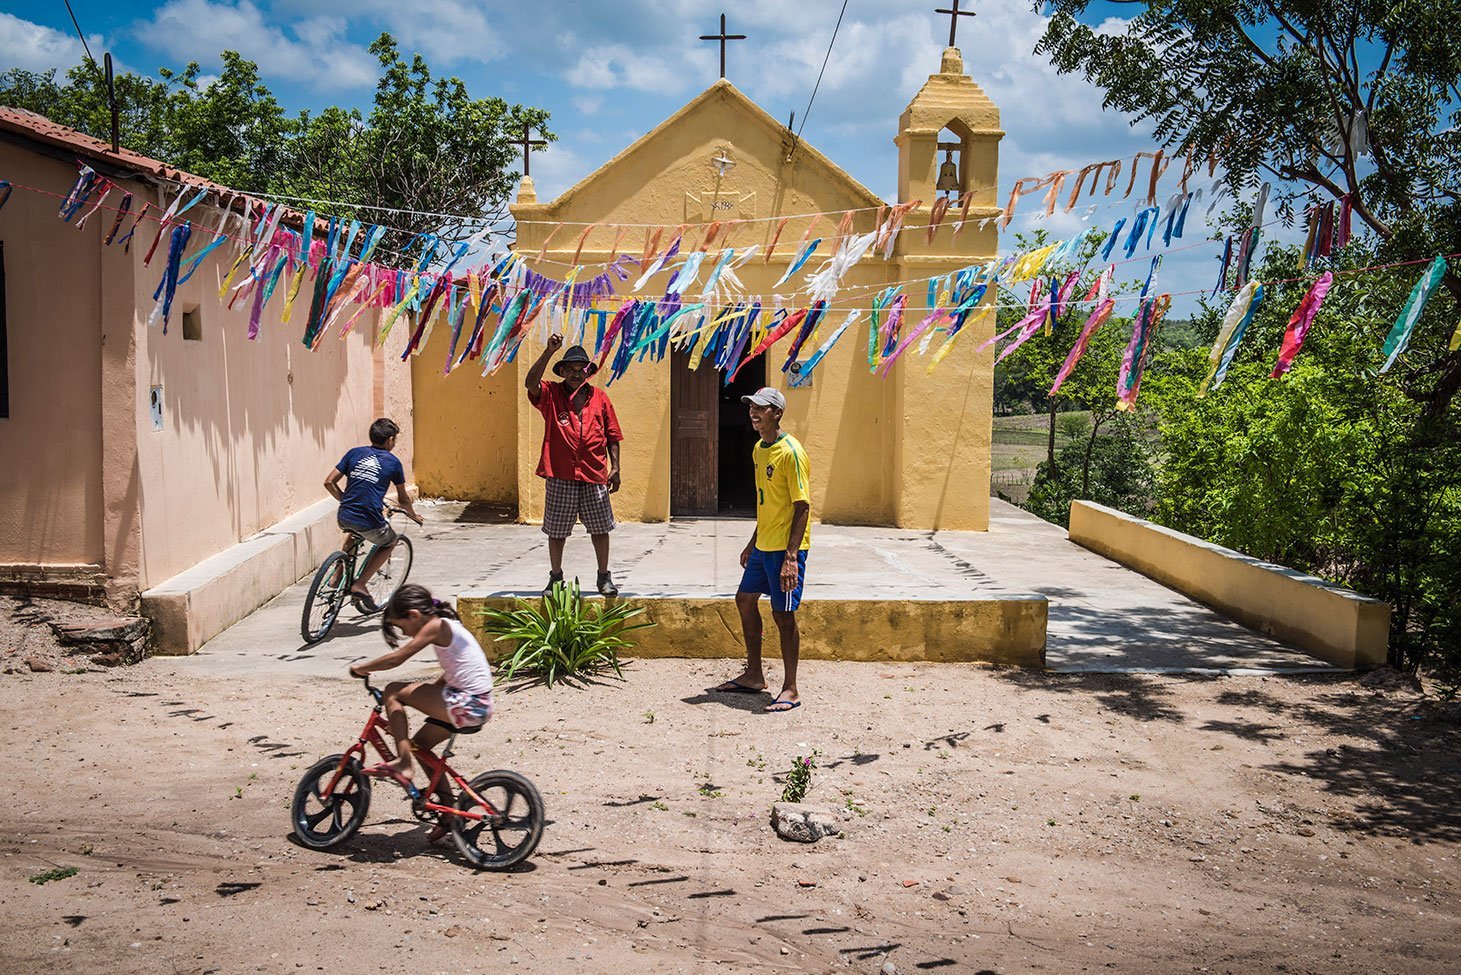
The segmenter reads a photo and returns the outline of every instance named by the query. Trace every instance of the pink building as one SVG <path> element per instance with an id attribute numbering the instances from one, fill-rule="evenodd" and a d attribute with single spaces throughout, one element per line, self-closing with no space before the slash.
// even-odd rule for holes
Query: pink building
<path id="1" fill-rule="evenodd" d="M 277 299 L 266 311 L 258 339 L 247 339 L 247 308 L 227 309 L 218 294 L 235 252 L 222 245 L 177 292 L 167 334 L 147 321 L 166 259 L 166 235 L 148 267 L 143 261 L 160 224 L 151 218 L 139 224 L 129 253 L 104 243 L 124 191 L 134 195 L 124 234 L 146 202 L 159 214 L 159 188 L 170 202 L 176 178 L 195 185 L 213 185 L 126 150 L 113 154 L 107 145 L 27 112 L 0 107 L 0 177 L 15 186 L 0 221 L 0 585 L 108 601 L 117 608 L 141 606 L 152 619 L 158 652 L 187 653 L 313 569 L 340 540 L 321 480 L 348 447 L 365 442 L 371 419 L 388 414 L 403 427 L 398 453 L 411 472 L 410 373 L 385 349 L 371 349 L 370 327 L 310 351 L 301 344 L 304 314 L 282 326 Z M 82 230 L 57 218 L 58 206 L 76 179 L 78 159 L 117 185 Z M 220 199 L 211 197 L 188 213 L 195 225 L 215 226 Z M 209 238 L 198 233 L 189 255 Z"/>

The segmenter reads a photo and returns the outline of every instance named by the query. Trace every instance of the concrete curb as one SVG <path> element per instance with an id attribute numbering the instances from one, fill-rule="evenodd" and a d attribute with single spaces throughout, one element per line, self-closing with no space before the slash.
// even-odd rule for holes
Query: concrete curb
<path id="1" fill-rule="evenodd" d="M 337 502 L 325 498 L 141 594 L 142 611 L 153 623 L 153 653 L 159 655 L 191 655 L 208 640 L 241 619 L 314 570 L 328 553 L 338 548 L 341 536 L 335 522 Z"/>

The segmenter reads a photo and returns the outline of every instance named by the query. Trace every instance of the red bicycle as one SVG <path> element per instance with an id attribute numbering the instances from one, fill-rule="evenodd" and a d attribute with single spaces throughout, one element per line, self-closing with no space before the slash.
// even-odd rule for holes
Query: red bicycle
<path id="1" fill-rule="evenodd" d="M 431 774 L 426 788 L 405 787 L 417 820 L 447 825 L 458 849 L 475 869 L 505 870 L 519 864 L 535 851 L 545 824 L 544 804 L 538 791 L 528 779 L 514 771 L 498 770 L 481 774 L 469 782 L 447 764 L 457 735 L 474 733 L 481 728 L 458 729 L 430 717 L 426 720 L 452 731 L 439 756 L 425 750 L 415 751 L 416 760 Z M 360 738 L 344 753 L 324 757 L 307 771 L 297 787 L 291 806 L 292 831 L 302 844 L 313 849 L 327 849 L 346 841 L 356 833 L 368 813 L 373 780 L 362 771 L 367 745 L 373 746 L 383 762 L 395 761 L 394 753 L 380 731 L 386 723 L 382 708 L 382 696 L 367 677 L 362 680 L 375 702 Z M 456 803 L 447 806 L 434 800 L 444 780 L 456 788 Z"/>

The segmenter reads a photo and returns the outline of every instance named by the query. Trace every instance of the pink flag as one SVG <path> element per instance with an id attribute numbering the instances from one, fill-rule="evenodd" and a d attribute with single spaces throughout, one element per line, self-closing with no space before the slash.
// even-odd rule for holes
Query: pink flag
<path id="1" fill-rule="evenodd" d="M 1288 322 L 1278 360 L 1271 374 L 1271 378 L 1279 378 L 1288 371 L 1297 355 L 1333 281 L 1333 273 L 1325 272 L 1313 284 Z"/>

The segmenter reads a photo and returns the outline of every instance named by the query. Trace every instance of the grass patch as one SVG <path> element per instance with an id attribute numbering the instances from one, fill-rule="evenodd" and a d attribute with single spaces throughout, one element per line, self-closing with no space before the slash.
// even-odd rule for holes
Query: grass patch
<path id="1" fill-rule="evenodd" d="M 79 868 L 73 867 L 57 868 L 28 877 L 30 883 L 43 885 L 49 882 L 66 879 L 79 873 Z"/>

